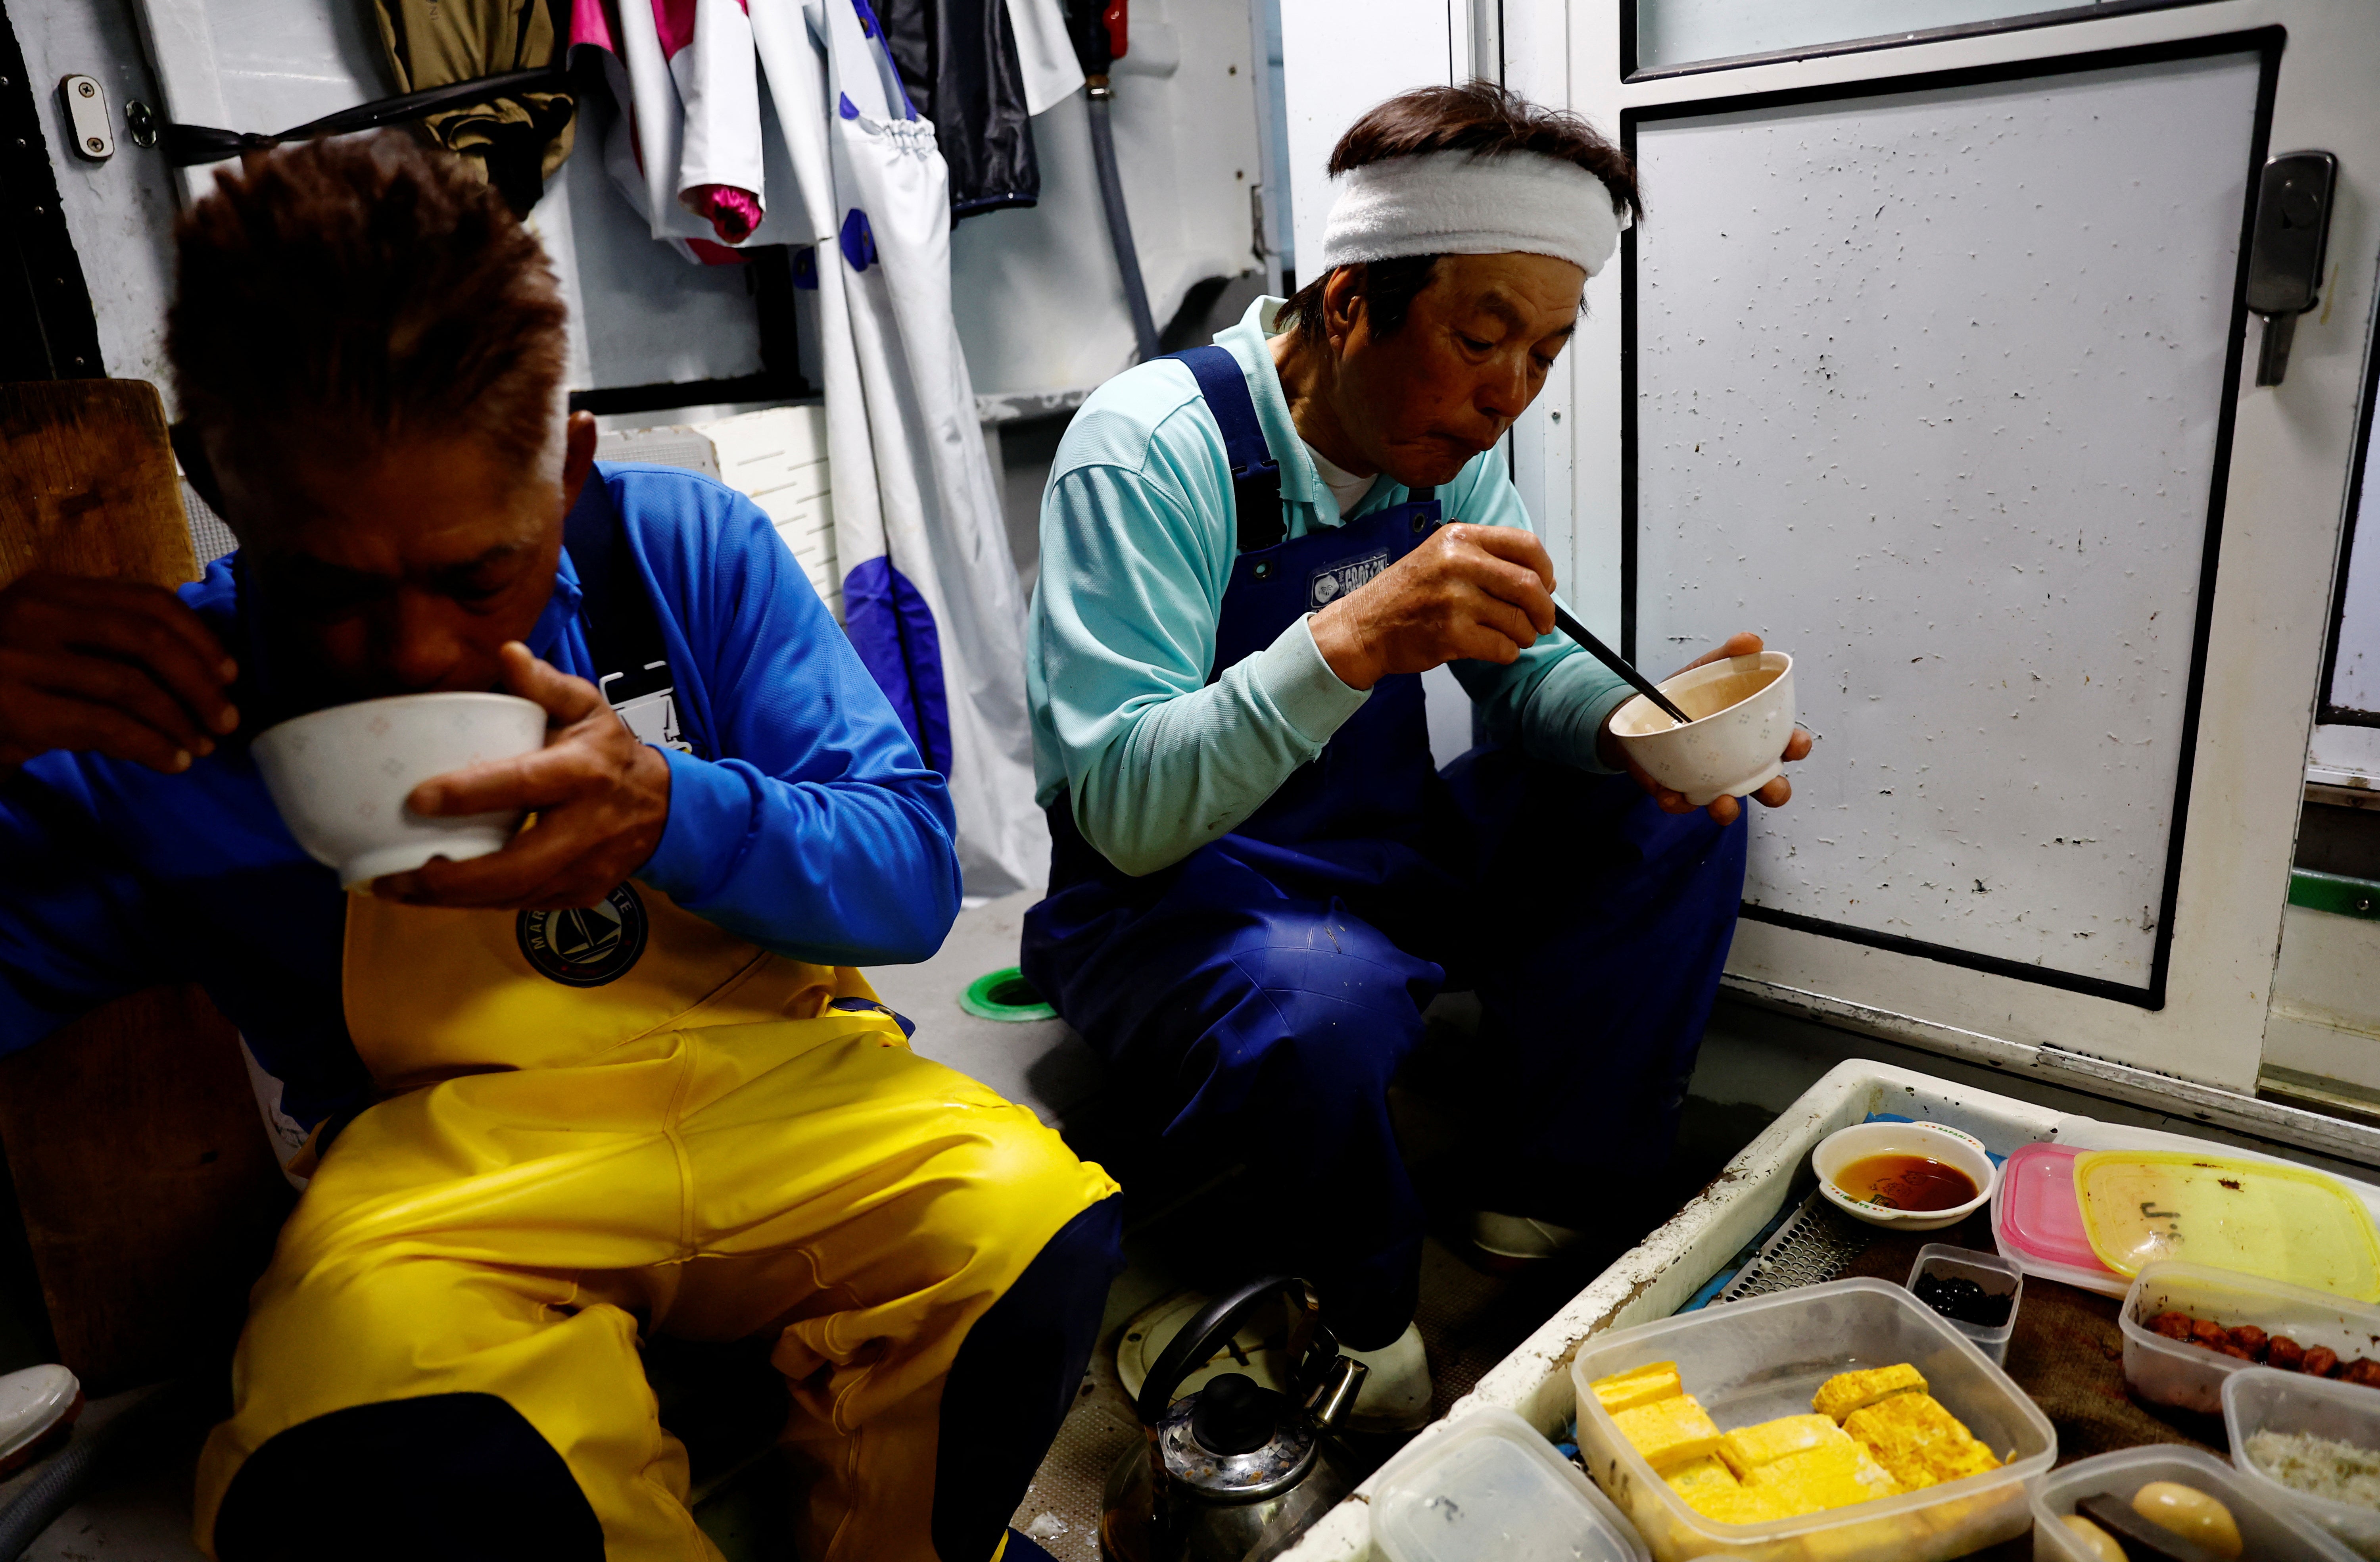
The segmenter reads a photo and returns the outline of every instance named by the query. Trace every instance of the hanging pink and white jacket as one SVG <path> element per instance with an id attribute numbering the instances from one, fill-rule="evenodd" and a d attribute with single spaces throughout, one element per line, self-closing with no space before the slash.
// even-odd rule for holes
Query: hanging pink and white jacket
<path id="1" fill-rule="evenodd" d="M 814 237 L 806 231 L 771 231 L 767 219 L 767 131 L 761 111 L 753 28 L 745 0 L 575 0 L 571 45 L 599 50 L 620 116 L 604 145 L 605 168 L 628 201 L 648 222 L 654 238 L 674 242 L 692 258 L 716 262 L 737 259 L 729 248 L 747 242 L 806 244 Z"/>

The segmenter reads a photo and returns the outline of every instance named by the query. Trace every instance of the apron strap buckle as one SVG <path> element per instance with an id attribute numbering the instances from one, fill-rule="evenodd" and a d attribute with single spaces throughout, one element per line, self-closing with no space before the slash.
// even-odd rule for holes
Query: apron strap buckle
<path id="1" fill-rule="evenodd" d="M 1286 525 L 1281 513 L 1280 468 L 1270 453 L 1239 361 L 1225 348 L 1208 345 L 1173 354 L 1193 374 L 1222 436 L 1232 482 L 1238 550 L 1247 552 L 1275 546 L 1286 538 Z"/>

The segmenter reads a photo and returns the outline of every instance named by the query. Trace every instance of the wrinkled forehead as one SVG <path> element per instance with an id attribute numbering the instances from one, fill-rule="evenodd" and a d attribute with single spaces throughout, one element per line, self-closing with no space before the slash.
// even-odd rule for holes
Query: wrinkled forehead
<path id="1" fill-rule="evenodd" d="M 184 454 L 186 442 L 218 479 L 244 486 L 299 493 L 420 475 L 423 469 L 500 486 L 558 484 L 567 454 L 567 415 L 558 405 L 552 418 L 535 426 L 533 440 L 517 428 L 501 431 L 473 422 L 466 408 L 433 423 L 378 421 L 366 414 L 334 409 L 214 420 L 194 427 L 195 440 L 176 440 L 177 454 Z"/>
<path id="2" fill-rule="evenodd" d="M 1533 336 L 1571 332 L 1585 311 L 1585 271 L 1572 262 L 1524 250 L 1478 255 L 1449 255 L 1440 259 L 1425 296 L 1436 292 L 1443 307 L 1488 314 L 1520 333 Z"/>
<path id="3" fill-rule="evenodd" d="M 355 554 L 466 556 L 492 548 L 529 544 L 558 519 L 564 442 L 559 428 L 542 449 L 524 454 L 467 429 L 431 432 L 377 431 L 331 420 L 306 420 L 293 426 L 208 430 L 202 444 L 227 521 L 245 545 L 331 557 Z"/>

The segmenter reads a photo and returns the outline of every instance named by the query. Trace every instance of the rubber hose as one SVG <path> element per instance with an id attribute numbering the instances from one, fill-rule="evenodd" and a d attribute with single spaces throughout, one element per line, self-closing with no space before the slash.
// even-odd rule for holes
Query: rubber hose
<path id="1" fill-rule="evenodd" d="M 115 1416 L 104 1425 L 90 1433 L 78 1432 L 62 1450 L 44 1464 L 28 1486 L 0 1512 L 0 1562 L 16 1562 L 43 1531 L 79 1499 L 93 1480 L 118 1455 L 136 1446 L 148 1433 L 165 1422 L 171 1411 L 192 1396 L 176 1391 L 183 1385 L 169 1385 Z"/>
<path id="2" fill-rule="evenodd" d="M 1132 319 L 1140 361 L 1149 361 L 1160 355 L 1160 346 L 1133 237 L 1117 163 L 1111 119 L 1111 101 L 1103 92 L 1086 95 L 1091 139 L 1102 203 Z"/>

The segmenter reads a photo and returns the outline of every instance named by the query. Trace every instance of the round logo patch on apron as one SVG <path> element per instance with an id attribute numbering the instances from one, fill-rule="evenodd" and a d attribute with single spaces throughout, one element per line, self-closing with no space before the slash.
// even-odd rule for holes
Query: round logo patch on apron
<path id="1" fill-rule="evenodd" d="M 516 921 L 516 937 L 523 955 L 539 973 L 561 984 L 584 988 L 607 984 L 627 972 L 641 956 L 647 941 L 648 919 L 641 900 L 629 884 L 623 883 L 596 907 L 522 911 Z"/>

